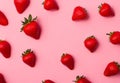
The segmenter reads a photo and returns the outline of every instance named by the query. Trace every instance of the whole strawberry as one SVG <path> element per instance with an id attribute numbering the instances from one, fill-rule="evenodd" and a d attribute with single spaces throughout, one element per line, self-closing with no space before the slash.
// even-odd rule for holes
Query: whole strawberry
<path id="1" fill-rule="evenodd" d="M 69 54 L 63 54 L 61 58 L 61 63 L 67 67 L 71 70 L 75 69 L 74 68 L 74 61 L 73 57 Z"/>
<path id="2" fill-rule="evenodd" d="M 0 40 L 0 51 L 5 58 L 9 58 L 11 54 L 11 48 L 10 44 L 6 41 L 4 40 Z"/>
<path id="3" fill-rule="evenodd" d="M 29 5 L 30 4 L 30 0 L 14 0 L 14 2 L 16 9 L 18 12 L 19 14 L 20 12 L 20 14 L 24 12 Z"/>
<path id="4" fill-rule="evenodd" d="M 73 82 L 78 83 L 92 83 L 85 77 L 83 76 L 79 77 L 81 76 L 76 76 L 76 80 Z"/>
<path id="5" fill-rule="evenodd" d="M 2 73 L 0 73 L 0 83 L 6 83 L 5 79 Z"/>
<path id="6" fill-rule="evenodd" d="M 98 45 L 98 41 L 97 40 L 94 36 L 89 36 L 91 37 L 86 38 L 84 42 L 85 47 L 91 52 L 93 52 L 97 49 Z"/>
<path id="7" fill-rule="evenodd" d="M 58 10 L 59 8 L 55 0 L 45 0 L 43 3 L 45 9 L 48 10 Z"/>
<path id="8" fill-rule="evenodd" d="M 8 26 L 8 19 L 7 18 L 1 10 L 0 12 L 0 25 L 6 26 L 7 24 Z"/>
<path id="9" fill-rule="evenodd" d="M 78 20 L 85 19 L 87 17 L 87 13 L 85 9 L 85 8 L 78 6 L 76 7 L 75 7 L 73 12 L 72 19 L 73 21 Z"/>
<path id="10" fill-rule="evenodd" d="M 33 53 L 34 52 L 30 50 L 32 49 L 27 49 L 22 55 L 22 59 L 24 63 L 32 67 L 36 66 L 35 65 L 36 59 L 36 55 Z"/>
<path id="11" fill-rule="evenodd" d="M 56 83 L 52 81 L 53 80 L 48 79 L 44 81 L 41 82 L 44 83 Z"/>
<path id="12" fill-rule="evenodd" d="M 36 17 L 37 18 L 32 18 L 32 15 L 30 14 L 27 20 L 27 18 L 23 18 L 26 20 L 21 22 L 24 24 L 22 24 L 23 26 L 21 29 L 21 33 L 23 30 L 25 34 L 35 39 L 39 39 L 41 31 L 40 28 L 39 23 L 38 25 L 37 21 L 34 21 L 38 18 Z"/>
<path id="13" fill-rule="evenodd" d="M 111 8 L 109 4 L 108 3 L 105 3 L 101 4 L 99 7 L 98 6 L 99 10 L 100 15 L 107 17 L 108 16 L 114 16 L 114 13 Z"/>
<path id="14" fill-rule="evenodd" d="M 106 76 L 110 76 L 118 74 L 120 69 L 120 65 L 116 62 L 112 62 L 108 63 L 108 64 L 104 71 L 104 75 Z"/>
<path id="15" fill-rule="evenodd" d="M 120 32 L 119 31 L 115 31 L 113 32 L 107 33 L 108 36 L 109 34 L 109 39 L 112 44 L 120 44 Z"/>

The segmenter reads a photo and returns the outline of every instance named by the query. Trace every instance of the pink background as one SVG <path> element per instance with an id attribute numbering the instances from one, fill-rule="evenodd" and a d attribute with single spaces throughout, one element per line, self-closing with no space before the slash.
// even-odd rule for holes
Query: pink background
<path id="1" fill-rule="evenodd" d="M 4 26 L 0 26 L 0 39 L 3 39 L 9 41 L 12 47 L 12 53 L 11 58 L 7 59 L 5 59 L 0 53 L 0 72 L 3 73 L 6 79 L 7 83 L 41 83 L 42 80 L 46 79 L 50 79 L 56 82 L 57 83 L 74 83 L 71 81 L 75 80 L 76 75 L 84 75 L 93 83 L 120 83 L 120 74 L 110 77 L 106 77 L 102 74 L 107 64 L 112 61 L 116 61 L 120 64 L 120 46 L 118 45 L 114 45 L 109 42 L 108 36 L 105 34 L 111 31 L 116 31 L 120 29 L 120 11 L 119 7 L 120 5 L 120 1 L 118 0 L 56 0 L 58 4 L 60 9 L 57 11 L 47 11 L 43 8 L 42 4 L 43 0 L 31 0 L 31 2 L 29 6 L 23 14 L 18 14 L 16 10 L 14 5 L 13 0 L 0 0 L 0 10 L 3 11 L 9 20 L 9 25 L 5 27 Z M 33 15 L 33 17 L 38 16 L 38 21 L 42 29 L 42 33 L 40 39 L 36 40 L 27 36 L 22 32 L 20 32 L 21 25 L 21 21 L 22 21 L 24 17 L 28 17 L 29 13 Z M 36 53 L 37 59 L 36 66 L 33 68 L 29 67 L 28 65 L 24 64 L 21 57 L 21 53 L 28 48 L 30 48 Z M 75 22 L 72 21 L 71 18 L 73 12 L 73 8 L 77 6 L 81 6 L 85 8 L 89 14 L 89 19 L 81 21 Z M 112 7 L 115 13 L 115 17 L 106 18 L 99 15 L 97 6 L 104 2 L 105 2 L 109 3 Z M 90 53 L 84 46 L 83 42 L 86 37 L 90 36 L 93 35 L 98 39 L 99 43 L 100 44 L 98 48 L 94 53 Z M 73 70 L 69 70 L 68 68 L 61 64 L 60 60 L 62 53 L 67 53 L 72 54 L 75 60 L 75 69 Z"/>

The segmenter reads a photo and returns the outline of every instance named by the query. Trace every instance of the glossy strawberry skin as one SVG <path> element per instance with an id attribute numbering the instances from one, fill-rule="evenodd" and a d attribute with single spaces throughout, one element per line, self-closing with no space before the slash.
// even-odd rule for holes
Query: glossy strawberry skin
<path id="1" fill-rule="evenodd" d="M 114 13 L 111 8 L 109 4 L 107 3 L 103 3 L 103 5 L 102 3 L 100 7 L 99 5 L 99 11 L 100 15 L 107 17 L 108 16 L 114 16 Z"/>
<path id="2" fill-rule="evenodd" d="M 61 58 L 61 60 L 62 64 L 69 68 L 71 70 L 75 69 L 74 68 L 74 61 L 73 57 L 69 54 L 63 54 Z"/>
<path id="3" fill-rule="evenodd" d="M 27 52 L 23 52 L 25 53 L 21 55 L 23 55 L 22 58 L 23 62 L 31 67 L 34 67 L 36 62 L 36 56 L 33 52 L 33 50 L 32 52 L 29 48 L 28 50 L 25 51 Z"/>
<path id="4" fill-rule="evenodd" d="M 42 82 L 43 83 L 56 83 L 51 80 L 48 79 Z"/>
<path id="5" fill-rule="evenodd" d="M 120 32 L 119 31 L 116 31 L 112 32 L 106 34 L 110 36 L 109 38 L 111 43 L 114 44 L 120 44 Z"/>
<path id="6" fill-rule="evenodd" d="M 1 40 L 0 43 L 0 51 L 3 55 L 5 58 L 9 58 L 11 55 L 11 48 L 10 44 L 6 41 L 5 40 Z"/>
<path id="7" fill-rule="evenodd" d="M 44 3 L 44 8 L 47 10 L 58 10 L 59 8 L 55 0 L 45 0 Z"/>
<path id="8" fill-rule="evenodd" d="M 19 14 L 20 12 L 20 14 L 24 12 L 29 5 L 30 4 L 30 0 L 14 0 L 14 2 L 16 9 L 18 12 Z"/>
<path id="9" fill-rule="evenodd" d="M 6 83 L 6 81 L 2 73 L 0 73 L 0 83 Z"/>
<path id="10" fill-rule="evenodd" d="M 39 39 L 40 35 L 40 28 L 37 22 L 35 21 L 33 21 L 27 24 L 23 27 L 23 32 L 24 30 L 25 34 L 33 38 L 38 39 Z"/>
<path id="11" fill-rule="evenodd" d="M 104 71 L 104 75 L 107 76 L 111 76 L 115 75 L 119 73 L 119 69 L 120 67 L 118 63 L 116 62 L 110 62 L 107 66 Z"/>
<path id="12" fill-rule="evenodd" d="M 7 24 L 8 26 L 8 20 L 4 13 L 1 11 L 0 12 L 0 25 L 6 26 Z"/>
<path id="13" fill-rule="evenodd" d="M 76 76 L 76 80 L 73 82 L 78 83 L 91 83 L 86 77 L 82 76 Z"/>
<path id="14" fill-rule="evenodd" d="M 87 17 L 87 13 L 85 9 L 82 7 L 78 6 L 74 9 L 72 17 L 73 22 L 74 21 L 84 19 Z"/>
<path id="15" fill-rule="evenodd" d="M 91 37 L 86 38 L 84 42 L 85 47 L 91 52 L 93 52 L 97 49 L 98 45 L 98 41 L 97 40 L 94 36 L 89 36 Z"/>

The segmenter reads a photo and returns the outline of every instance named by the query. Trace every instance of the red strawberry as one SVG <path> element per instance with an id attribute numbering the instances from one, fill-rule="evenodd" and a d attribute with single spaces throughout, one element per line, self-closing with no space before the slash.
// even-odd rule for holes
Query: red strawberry
<path id="1" fill-rule="evenodd" d="M 10 44 L 6 41 L 4 40 L 0 40 L 0 51 L 5 58 L 9 58 L 11 54 L 11 48 Z"/>
<path id="2" fill-rule="evenodd" d="M 98 42 L 96 38 L 93 36 L 89 36 L 91 37 L 86 38 L 84 42 L 85 47 L 89 50 L 89 51 L 94 52 L 98 46 Z"/>
<path id="3" fill-rule="evenodd" d="M 14 0 L 14 2 L 16 9 L 18 12 L 19 14 L 20 12 L 20 14 L 24 12 L 29 5 L 30 1 L 31 0 Z"/>
<path id="4" fill-rule="evenodd" d="M 4 26 L 8 25 L 8 19 L 7 18 L 1 10 L 0 13 L 0 24 Z"/>
<path id="5" fill-rule="evenodd" d="M 99 9 L 99 11 L 100 15 L 105 16 L 113 16 L 114 14 L 114 13 L 111 8 L 109 4 L 108 3 L 104 3 L 102 4 L 98 7 Z"/>
<path id="6" fill-rule="evenodd" d="M 73 12 L 72 19 L 73 21 L 78 20 L 85 19 L 87 17 L 87 13 L 85 9 L 85 8 L 78 6 L 76 7 L 75 8 Z"/>
<path id="7" fill-rule="evenodd" d="M 118 74 L 120 69 L 120 65 L 116 62 L 110 62 L 107 66 L 104 71 L 104 75 L 106 76 L 110 76 Z"/>
<path id="8" fill-rule="evenodd" d="M 69 54 L 63 54 L 61 58 L 61 60 L 62 64 L 69 68 L 69 69 L 73 70 L 74 68 L 74 61 L 73 57 Z"/>
<path id="9" fill-rule="evenodd" d="M 47 80 L 41 82 L 44 83 L 56 83 L 51 80 L 47 79 Z"/>
<path id="10" fill-rule="evenodd" d="M 83 76 L 79 77 L 81 76 L 77 76 L 75 81 L 73 82 L 78 83 L 92 83 L 85 77 Z"/>
<path id="11" fill-rule="evenodd" d="M 44 8 L 47 10 L 58 10 L 59 8 L 55 0 L 46 0 L 42 3 L 44 4 Z"/>
<path id="12" fill-rule="evenodd" d="M 24 63 L 25 63 L 30 66 L 33 67 L 35 66 L 36 58 L 35 53 L 34 55 L 33 51 L 30 50 L 32 49 L 28 49 L 21 55 L 23 55 L 22 59 Z"/>
<path id="13" fill-rule="evenodd" d="M 114 44 L 120 44 L 120 32 L 119 31 L 116 31 L 112 32 L 106 34 L 110 36 L 109 38 L 111 43 Z"/>
<path id="14" fill-rule="evenodd" d="M 3 75 L 3 74 L 0 73 L 0 83 L 6 83 L 5 79 Z"/>
<path id="15" fill-rule="evenodd" d="M 40 35 L 41 30 L 40 32 L 40 27 L 38 23 L 36 22 L 38 21 L 34 21 L 38 18 L 37 17 L 32 19 L 32 15 L 29 15 L 28 20 L 27 18 L 23 18 L 25 19 L 24 23 L 22 20 L 23 26 L 21 30 L 22 31 L 24 31 L 26 35 L 27 35 L 33 38 L 38 39 L 39 39 Z"/>

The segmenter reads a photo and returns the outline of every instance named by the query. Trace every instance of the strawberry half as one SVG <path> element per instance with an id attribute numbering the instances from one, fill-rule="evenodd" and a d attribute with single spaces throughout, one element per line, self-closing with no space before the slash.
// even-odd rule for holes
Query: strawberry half
<path id="1" fill-rule="evenodd" d="M 9 58 L 11 54 L 11 48 L 10 44 L 6 41 L 4 40 L 0 40 L 0 51 L 5 58 Z"/>
<path id="2" fill-rule="evenodd" d="M 23 19 L 26 21 L 22 21 L 23 28 L 22 26 L 21 31 L 21 32 L 24 31 L 26 35 L 27 35 L 35 39 L 39 39 L 41 31 L 39 24 L 38 25 L 37 21 L 34 21 L 38 18 L 37 17 L 33 18 L 32 17 L 31 13 L 28 18 L 29 19 L 25 18 Z"/>
<path id="3" fill-rule="evenodd" d="M 0 25 L 6 26 L 7 24 L 8 26 L 8 19 L 7 18 L 1 10 L 0 12 Z"/>
<path id="4" fill-rule="evenodd" d="M 108 64 L 104 71 L 104 75 L 107 76 L 112 76 L 118 74 L 120 70 L 120 65 L 116 62 L 112 62 L 108 63 Z"/>
<path id="5" fill-rule="evenodd" d="M 17 12 L 21 14 L 22 13 L 24 12 L 29 5 L 30 4 L 30 0 L 14 0 L 14 2 Z"/>
<path id="6" fill-rule="evenodd" d="M 45 9 L 48 10 L 58 10 L 59 8 L 55 0 L 45 0 L 43 3 Z"/>
<path id="7" fill-rule="evenodd" d="M 41 82 L 44 83 L 56 83 L 52 81 L 53 80 L 48 79 L 44 81 Z"/>
<path id="8" fill-rule="evenodd" d="M 22 54 L 22 58 L 23 62 L 32 67 L 36 66 L 35 65 L 36 60 L 36 56 L 33 52 L 33 51 L 30 50 L 32 49 L 28 49 Z"/>
<path id="9" fill-rule="evenodd" d="M 74 68 L 74 61 L 73 57 L 69 54 L 63 54 L 61 58 L 61 60 L 62 64 L 69 68 L 71 70 L 75 69 Z"/>
<path id="10" fill-rule="evenodd" d="M 91 83 L 86 77 L 82 76 L 76 76 L 76 80 L 73 82 L 78 83 Z"/>

